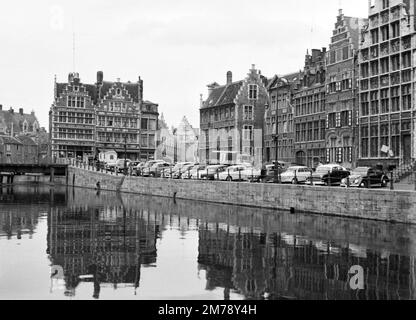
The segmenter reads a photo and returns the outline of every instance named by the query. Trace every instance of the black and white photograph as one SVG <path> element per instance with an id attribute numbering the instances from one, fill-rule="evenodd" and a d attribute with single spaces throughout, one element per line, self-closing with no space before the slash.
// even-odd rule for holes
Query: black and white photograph
<path id="1" fill-rule="evenodd" d="M 147 319 L 194 318 L 233 316 L 255 318 L 267 307 L 288 301 L 367 301 L 416 300 L 416 0 L 175 0 L 72 0 L 19 0 L 0 3 L 0 300 L 5 301 L 133 301 L 152 304 Z"/>

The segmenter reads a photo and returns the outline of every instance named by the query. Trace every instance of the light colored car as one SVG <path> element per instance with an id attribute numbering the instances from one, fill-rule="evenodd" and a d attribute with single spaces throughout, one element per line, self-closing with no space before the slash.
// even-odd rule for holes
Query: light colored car
<path id="1" fill-rule="evenodd" d="M 237 166 L 232 166 L 227 168 L 222 172 L 220 172 L 218 176 L 220 181 L 241 181 L 245 179 L 245 175 L 242 173 L 247 171 L 248 167 L 244 165 L 235 165 Z"/>
<path id="2" fill-rule="evenodd" d="M 172 169 L 167 172 L 165 177 L 167 178 L 171 178 L 179 179 L 181 174 L 179 174 L 179 170 L 182 173 L 183 168 L 187 166 L 193 165 L 195 163 L 189 162 L 179 162 L 181 163 L 177 163 Z"/>
<path id="3" fill-rule="evenodd" d="M 294 167 L 289 167 L 286 171 L 281 174 L 281 182 L 284 183 L 291 183 L 293 184 L 304 183 L 308 180 L 307 179 L 311 177 L 313 170 L 305 166 L 292 166 Z"/>
<path id="4" fill-rule="evenodd" d="M 205 169 L 207 167 L 204 165 L 195 164 L 197 165 L 192 165 L 187 168 L 183 173 L 181 176 L 181 179 L 186 180 L 192 179 L 196 179 L 197 177 L 197 172 L 198 170 L 201 171 Z M 196 177 L 193 177 L 194 176 Z"/>

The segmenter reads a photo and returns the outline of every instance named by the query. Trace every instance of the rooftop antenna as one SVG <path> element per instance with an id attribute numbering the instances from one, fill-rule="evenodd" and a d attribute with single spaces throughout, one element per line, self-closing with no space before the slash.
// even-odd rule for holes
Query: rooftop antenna
<path id="1" fill-rule="evenodd" d="M 76 51 L 76 42 L 75 29 L 75 25 L 74 18 L 72 15 L 72 29 L 73 39 L 72 43 L 73 51 L 72 49 L 73 57 L 73 71 L 75 74 L 76 70 L 76 55 L 75 57 Z"/>
<path id="2" fill-rule="evenodd" d="M 75 32 L 73 32 L 73 72 L 76 72 L 75 65 Z"/>

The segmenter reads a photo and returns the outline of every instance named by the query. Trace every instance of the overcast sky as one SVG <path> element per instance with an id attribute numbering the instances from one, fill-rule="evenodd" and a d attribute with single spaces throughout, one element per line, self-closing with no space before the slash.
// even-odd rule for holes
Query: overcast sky
<path id="1" fill-rule="evenodd" d="M 15 0 L 0 4 L 0 103 L 5 107 L 23 108 L 28 112 L 34 109 L 43 127 L 48 127 L 48 112 L 53 99 L 53 83 L 55 74 L 60 82 L 65 82 L 69 72 L 73 71 L 73 32 L 76 36 L 75 69 L 80 73 L 81 81 L 95 83 L 97 70 L 103 70 L 105 80 L 137 81 L 140 75 L 144 81 L 144 98 L 158 103 L 169 125 L 176 125 L 185 114 L 195 127 L 199 127 L 199 94 L 207 94 L 206 85 L 215 81 L 224 85 L 227 70 L 232 70 L 234 80 L 243 79 L 253 63 L 268 77 L 297 71 L 302 68 L 307 48 L 327 47 L 340 5 L 348 16 L 366 17 L 368 12 L 368 0 L 255 0 L 174 0 L 121 0 L 117 1 L 95 0 L 54 1 L 50 0 Z"/>

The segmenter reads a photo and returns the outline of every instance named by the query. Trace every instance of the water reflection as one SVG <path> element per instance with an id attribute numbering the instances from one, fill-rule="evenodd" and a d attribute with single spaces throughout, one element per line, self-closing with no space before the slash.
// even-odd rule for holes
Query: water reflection
<path id="1" fill-rule="evenodd" d="M 114 289 L 131 288 L 131 292 L 145 296 L 150 286 L 140 286 L 147 269 L 153 269 L 156 275 L 152 281 L 156 281 L 163 271 L 163 265 L 166 261 L 179 259 L 184 271 L 197 262 L 195 273 L 185 274 L 185 282 L 195 283 L 198 274 L 203 274 L 204 292 L 219 292 L 219 299 L 243 298 L 248 299 L 415 299 L 415 250 L 416 228 L 410 226 L 309 215 L 293 215 L 267 210 L 259 210 L 178 200 L 130 195 L 119 195 L 103 192 L 99 193 L 78 189 L 59 189 L 16 187 L 12 190 L 2 190 L 0 209 L 0 241 L 19 239 L 26 233 L 30 238 L 34 235 L 43 212 L 47 213 L 47 234 L 40 234 L 46 241 L 49 266 L 60 266 L 64 269 L 51 277 L 62 281 L 65 296 L 74 298 L 86 283 L 90 298 L 100 299 L 102 288 L 110 287 Z M 176 240 L 185 243 L 193 242 L 191 234 L 197 234 L 197 249 L 195 261 L 174 254 L 160 253 L 161 243 L 173 229 L 177 231 Z M 348 270 L 354 265 L 361 265 L 365 271 L 365 290 L 357 291 L 350 290 Z M 178 296 L 183 296 L 183 291 L 189 290 L 190 297 L 202 294 L 198 288 L 189 289 L 184 282 L 182 287 L 178 287 Z M 50 286 L 60 286 L 59 282 L 52 281 Z M 169 270 L 172 275 L 182 270 Z M 111 293 L 116 297 L 119 291 L 115 290 Z"/>

